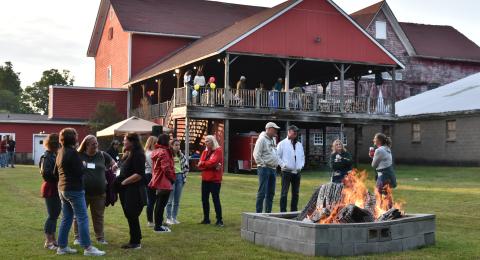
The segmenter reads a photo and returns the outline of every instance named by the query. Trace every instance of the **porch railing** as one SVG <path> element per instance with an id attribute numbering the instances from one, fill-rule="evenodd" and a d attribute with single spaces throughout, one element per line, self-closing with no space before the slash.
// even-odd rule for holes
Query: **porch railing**
<path id="1" fill-rule="evenodd" d="M 230 94 L 229 107 L 265 109 L 288 109 L 294 111 L 316 112 L 327 113 L 356 113 L 379 114 L 391 114 L 393 106 L 391 99 L 384 98 L 347 95 L 343 96 L 343 107 L 340 95 L 336 95 L 312 93 L 300 93 L 292 91 L 288 92 L 288 102 L 286 92 L 245 89 L 230 89 Z M 174 89 L 174 97 L 175 107 L 188 106 L 197 106 L 212 107 L 225 105 L 225 88 L 213 89 L 203 88 L 193 93 L 191 89 L 181 88 Z"/>
<path id="2" fill-rule="evenodd" d="M 167 101 L 162 103 L 150 105 L 149 106 L 141 107 L 131 110 L 131 115 L 134 116 L 141 118 L 150 119 L 154 119 L 158 118 L 165 117 L 171 104 L 171 101 Z"/>

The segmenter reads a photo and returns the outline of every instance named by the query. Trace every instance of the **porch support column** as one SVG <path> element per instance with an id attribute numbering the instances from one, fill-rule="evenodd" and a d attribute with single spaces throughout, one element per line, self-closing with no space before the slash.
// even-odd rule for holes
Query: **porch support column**
<path id="1" fill-rule="evenodd" d="M 142 86 L 142 98 L 145 98 L 145 93 L 146 95 L 145 90 L 145 84 L 140 85 Z"/>
<path id="2" fill-rule="evenodd" d="M 357 125 L 355 125 L 354 131 L 355 135 L 354 139 L 354 166 L 357 167 L 358 167 L 359 161 L 359 145 L 360 131 L 363 129 Z"/>
<path id="3" fill-rule="evenodd" d="M 325 125 L 323 125 L 322 128 L 323 145 L 322 149 L 323 151 L 324 162 L 328 162 L 327 149 L 327 135 L 326 131 L 327 129 Z"/>
<path id="4" fill-rule="evenodd" d="M 224 122 L 224 172 L 228 172 L 229 154 L 229 127 L 230 129 L 229 123 L 229 119 L 225 119 Z"/>
<path id="5" fill-rule="evenodd" d="M 226 55 L 224 59 L 224 63 L 225 69 L 224 74 L 224 91 L 225 89 L 224 96 L 224 107 L 229 107 L 230 99 L 230 95 L 231 91 L 230 90 L 229 80 L 229 76 L 230 58 L 229 53 L 226 53 Z M 225 125 L 227 125 L 227 121 L 229 120 L 225 120 Z"/>
<path id="6" fill-rule="evenodd" d="M 340 136 L 340 142 L 341 140 L 343 144 L 344 134 L 344 125 L 342 122 L 340 125 L 340 133 L 339 138 Z"/>
<path id="7" fill-rule="evenodd" d="M 359 94 L 359 85 L 361 78 L 361 76 L 355 76 L 354 78 L 353 76 L 354 86 L 354 92 L 355 90 L 354 94 L 356 98 Z"/>
<path id="8" fill-rule="evenodd" d="M 133 101 L 132 103 L 133 94 L 132 91 L 133 93 L 133 88 L 132 86 L 128 86 L 127 97 L 127 117 L 129 118 L 131 115 L 132 105 Z"/>
<path id="9" fill-rule="evenodd" d="M 161 79 L 157 79 L 157 94 L 158 104 L 162 103 L 161 102 L 161 85 L 162 81 Z"/>
<path id="10" fill-rule="evenodd" d="M 186 116 L 185 119 L 185 144 L 184 149 L 185 147 L 185 153 L 184 153 L 187 158 L 189 158 L 189 151 L 190 133 L 189 129 L 190 125 L 190 118 Z"/>
<path id="11" fill-rule="evenodd" d="M 285 101 L 285 106 L 286 110 L 289 110 L 289 105 L 290 97 L 289 92 L 290 88 L 289 84 L 290 80 L 290 61 L 288 58 L 285 63 Z M 287 124 L 288 126 L 288 121 Z"/>
<path id="12" fill-rule="evenodd" d="M 338 71 L 340 74 L 340 112 L 343 113 L 344 113 L 345 109 L 345 96 L 344 98 L 345 92 L 344 84 L 345 78 L 345 73 L 349 70 L 350 66 L 346 67 L 345 68 L 345 64 L 341 63 L 339 68 L 336 64 L 335 66 Z"/>
<path id="13" fill-rule="evenodd" d="M 391 101 L 392 105 L 391 112 L 392 115 L 395 115 L 396 112 L 395 111 L 396 93 L 396 70 L 394 67 L 392 70 L 392 82 L 391 97 Z"/>

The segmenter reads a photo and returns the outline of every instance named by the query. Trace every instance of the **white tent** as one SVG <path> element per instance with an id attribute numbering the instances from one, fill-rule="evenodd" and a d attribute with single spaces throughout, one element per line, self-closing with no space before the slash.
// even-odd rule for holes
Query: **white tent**
<path id="1" fill-rule="evenodd" d="M 144 134 L 151 133 L 152 129 L 152 126 L 156 126 L 159 124 L 139 118 L 135 117 L 131 117 L 127 119 L 117 123 L 100 131 L 96 132 L 97 137 L 104 136 L 120 135 L 125 133 L 134 132 L 138 134 Z"/>
<path id="2" fill-rule="evenodd" d="M 480 110 L 480 104 L 479 100 L 480 94 L 480 72 L 459 80 L 409 98 L 396 102 L 396 112 L 398 116 L 412 116 L 424 114 L 432 114 L 452 112 L 476 110 Z"/>

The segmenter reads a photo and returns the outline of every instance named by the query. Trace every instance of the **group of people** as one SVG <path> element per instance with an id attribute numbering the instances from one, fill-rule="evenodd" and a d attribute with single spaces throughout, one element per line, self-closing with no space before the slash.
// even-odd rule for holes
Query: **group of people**
<path id="1" fill-rule="evenodd" d="M 14 139 L 10 136 L 9 135 L 5 135 L 1 137 L 0 138 L 0 168 L 4 168 L 9 167 L 14 168 L 15 160 L 15 151 L 16 143 Z"/>
<path id="2" fill-rule="evenodd" d="M 108 244 L 104 231 L 104 214 L 106 206 L 115 204 L 118 197 L 129 226 L 130 241 L 121 247 L 127 249 L 140 249 L 142 236 L 139 217 L 145 206 L 147 206 L 147 225 L 157 233 L 172 232 L 168 225 L 179 224 L 177 219 L 181 194 L 189 171 L 188 159 L 180 150 L 180 140 L 171 139 L 170 135 L 162 134 L 157 137 L 150 136 L 143 148 L 138 134 L 132 133 L 126 134 L 123 139 L 123 155 L 118 154 L 120 143 L 115 140 L 107 152 L 99 151 L 97 138 L 92 135 L 86 136 L 78 147 L 78 134 L 74 128 L 65 128 L 58 133 L 49 134 L 44 141 L 45 151 L 41 158 L 39 167 L 42 178 L 41 194 L 45 201 L 48 216 L 44 224 L 45 240 L 44 248 L 55 250 L 57 254 L 76 254 L 77 250 L 68 246 L 68 235 L 73 224 L 75 239 L 73 244 L 80 245 L 84 250 L 84 256 L 101 256 L 106 253 L 93 246 L 89 232 L 89 220 L 87 210 L 90 209 L 97 244 Z M 216 215 L 216 226 L 223 227 L 222 211 L 220 201 L 220 190 L 223 173 L 223 154 L 215 136 L 206 136 L 206 147 L 201 156 L 198 167 L 202 172 L 202 185 L 201 194 L 204 217 L 200 224 L 210 224 L 209 211 L 209 195 L 212 194 Z M 57 240 L 55 235 L 59 214 L 62 213 Z M 165 223 L 163 218 L 165 209 L 167 219 Z"/>
<path id="3" fill-rule="evenodd" d="M 298 211 L 298 206 L 299 192 L 301 176 L 301 172 L 305 164 L 305 157 L 303 146 L 298 139 L 298 134 L 299 128 L 294 125 L 289 126 L 287 130 L 287 137 L 276 144 L 277 133 L 280 127 L 273 122 L 266 123 L 265 130 L 259 136 L 254 147 L 253 156 L 257 165 L 257 170 L 259 182 L 256 203 L 256 213 L 271 213 L 276 183 L 277 168 L 281 168 L 281 183 L 280 212 L 287 212 L 287 197 L 291 186 L 292 193 L 290 207 L 290 211 Z M 393 167 L 393 163 L 391 149 L 391 140 L 385 135 L 381 133 L 377 133 L 374 137 L 373 142 L 376 147 L 372 147 L 369 155 L 372 160 L 371 166 L 377 171 L 375 177 L 377 193 L 385 194 L 387 187 L 394 188 L 397 186 L 396 178 Z M 329 160 L 329 164 L 331 171 L 331 181 L 337 183 L 342 183 L 343 179 L 352 171 L 353 165 L 352 155 L 347 151 L 342 141 L 338 139 L 333 141 Z"/>

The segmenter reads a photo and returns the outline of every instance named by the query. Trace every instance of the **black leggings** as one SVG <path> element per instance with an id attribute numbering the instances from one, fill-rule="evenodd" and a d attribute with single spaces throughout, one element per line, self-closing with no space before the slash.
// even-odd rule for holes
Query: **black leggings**
<path id="1" fill-rule="evenodd" d="M 169 197 L 171 191 L 169 190 L 158 190 L 156 193 L 156 199 L 154 216 L 155 218 L 155 227 L 157 228 L 163 225 L 163 217 L 165 206 L 167 205 Z"/>
<path id="2" fill-rule="evenodd" d="M 209 196 L 210 192 L 212 194 L 212 198 L 214 205 L 216 216 L 217 221 L 222 221 L 222 211 L 219 194 L 220 193 L 221 183 L 218 183 L 202 181 L 201 189 L 202 191 L 202 202 L 204 217 L 204 221 L 210 221 L 209 215 L 210 209 L 209 200 Z"/>

